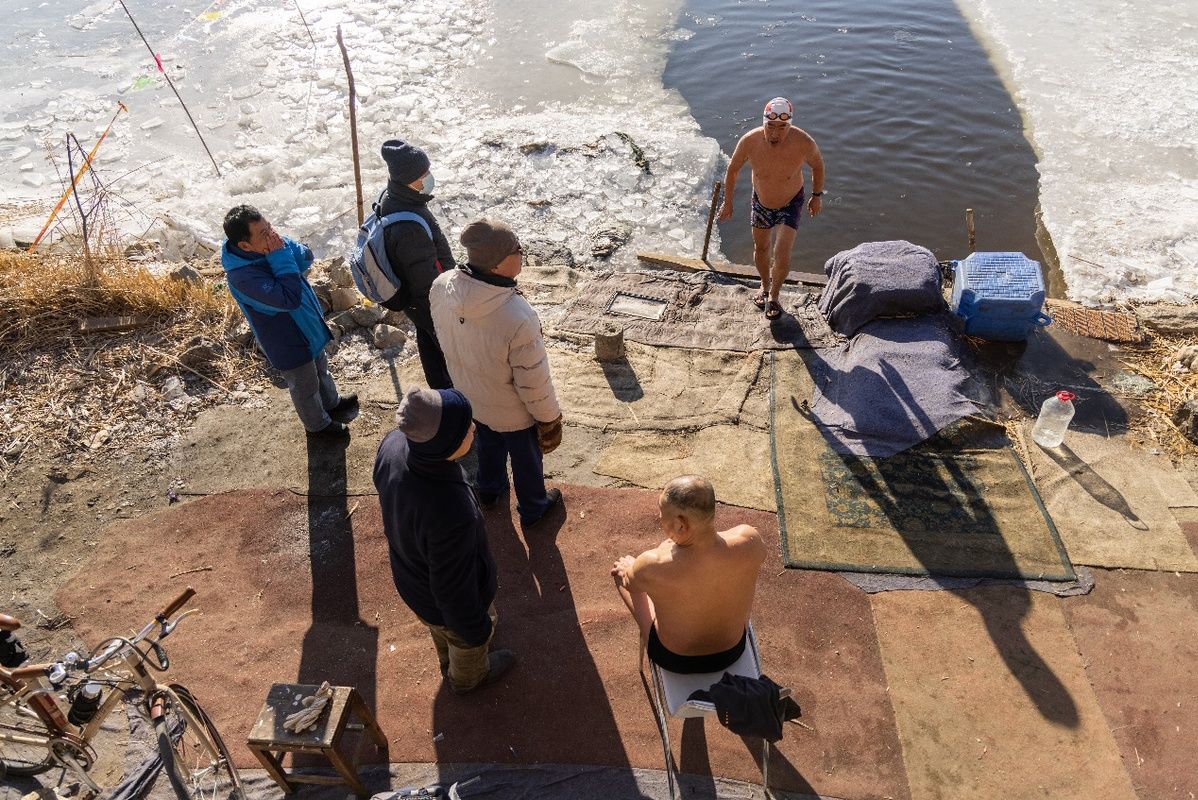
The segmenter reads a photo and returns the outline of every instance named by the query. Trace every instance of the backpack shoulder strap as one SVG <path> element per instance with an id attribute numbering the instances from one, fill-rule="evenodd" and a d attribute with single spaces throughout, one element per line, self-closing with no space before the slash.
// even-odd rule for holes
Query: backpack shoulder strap
<path id="1" fill-rule="evenodd" d="M 402 211 L 393 213 L 381 218 L 381 222 L 384 229 L 394 223 L 401 222 L 416 222 L 423 228 L 430 239 L 433 239 L 431 228 L 425 219 L 417 213 L 409 211 Z"/>

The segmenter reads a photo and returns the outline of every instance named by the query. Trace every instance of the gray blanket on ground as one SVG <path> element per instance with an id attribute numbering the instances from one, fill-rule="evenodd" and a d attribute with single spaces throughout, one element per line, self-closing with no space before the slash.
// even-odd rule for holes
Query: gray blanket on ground
<path id="1" fill-rule="evenodd" d="M 950 327 L 951 314 L 906 319 L 880 319 L 866 324 L 851 341 L 841 347 L 813 351 L 812 374 L 815 386 L 812 408 L 813 418 L 834 452 L 869 457 L 887 457 L 920 443 L 953 422 L 979 411 L 977 406 L 967 395 L 970 373 L 962 366 L 959 340 Z"/>
<path id="2" fill-rule="evenodd" d="M 904 316 L 943 312 L 946 308 L 941 289 L 940 272 L 935 258 L 929 250 L 906 241 L 865 242 L 854 248 L 840 252 L 826 262 L 825 269 L 830 281 L 821 294 L 818 307 L 833 330 L 846 336 L 852 336 L 864 325 L 880 317 Z"/>

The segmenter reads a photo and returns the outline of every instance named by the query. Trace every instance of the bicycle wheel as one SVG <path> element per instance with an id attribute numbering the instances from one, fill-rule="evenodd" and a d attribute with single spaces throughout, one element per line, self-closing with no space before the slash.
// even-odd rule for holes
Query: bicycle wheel
<path id="1" fill-rule="evenodd" d="M 26 737 L 44 741 L 54 737 L 53 733 L 35 710 L 26 703 L 13 697 L 18 691 L 17 685 L 0 676 L 0 776 L 7 775 L 18 777 L 32 776 L 48 770 L 54 764 L 50 749 L 44 744 L 11 741 L 6 737 Z"/>
<path id="2" fill-rule="evenodd" d="M 171 684 L 164 692 L 166 713 L 154 721 L 159 750 L 165 770 L 176 793 L 181 800 L 245 800 L 245 795 L 237 772 L 223 740 L 208 716 L 186 688 L 178 684 Z"/>

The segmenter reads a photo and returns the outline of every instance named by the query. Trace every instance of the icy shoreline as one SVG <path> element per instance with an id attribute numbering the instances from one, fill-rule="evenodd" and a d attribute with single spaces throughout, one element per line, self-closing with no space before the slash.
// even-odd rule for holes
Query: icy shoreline
<path id="1" fill-rule="evenodd" d="M 78 0 L 78 13 L 49 23 L 46 11 L 18 8 L 3 58 L 30 67 L 14 85 L 0 90 L 7 112 L 0 122 L 0 244 L 9 226 L 36 231 L 56 196 L 63 172 L 61 134 L 74 129 L 88 147 L 123 101 L 130 107 L 98 154 L 97 171 L 115 194 L 108 207 L 114 227 L 159 239 L 168 260 L 206 254 L 219 239 L 219 220 L 233 203 L 259 205 L 280 227 L 328 257 L 346 252 L 355 229 L 345 81 L 334 31 L 342 24 L 357 78 L 365 200 L 369 204 L 386 181 L 377 146 L 388 137 L 410 138 L 428 149 L 438 181 L 436 208 L 451 233 L 484 212 L 508 218 L 525 236 L 546 239 L 586 263 L 594 246 L 626 241 L 605 264 L 632 265 L 638 248 L 695 256 L 701 247 L 708 186 L 722 158 L 715 142 L 703 136 L 680 95 L 661 86 L 665 60 L 683 0 L 553 3 L 548 0 L 445 0 L 433 10 L 413 0 L 301 2 L 317 46 L 292 8 L 254 0 L 225 0 L 191 12 L 164 6 L 138 12 L 227 175 L 217 179 L 184 115 L 115 2 Z M 1041 218 L 1059 257 L 1072 299 L 1088 302 L 1198 299 L 1198 120 L 1198 84 L 1186 79 L 1198 62 L 1198 31 L 1178 7 L 1141 8 L 1123 0 L 1028 4 L 1009 0 L 956 0 L 1018 103 L 1039 158 Z M 49 145 L 59 163 L 58 175 L 43 152 Z M 639 167 L 634 143 L 642 151 L 650 170 Z"/>
<path id="2" fill-rule="evenodd" d="M 603 102 L 589 104 L 584 112 L 546 91 L 536 104 L 509 106 L 476 84 L 488 54 L 504 46 L 495 29 L 495 9 L 465 0 L 440 1 L 434 11 L 417 2 L 301 2 L 317 47 L 294 13 L 262 10 L 262 0 L 241 0 L 202 13 L 170 40 L 166 64 L 201 125 L 225 176 L 218 180 L 168 87 L 146 71 L 147 53 L 122 44 L 123 64 L 110 68 L 110 83 L 124 90 L 101 95 L 70 88 L 45 105 L 45 116 L 0 126 L 0 182 L 47 196 L 58 182 L 50 165 L 37 164 L 30 141 L 65 128 L 102 130 L 119 98 L 131 107 L 98 157 L 97 170 L 108 181 L 136 169 L 113 184 L 112 211 L 124 230 L 161 239 L 165 260 L 205 254 L 219 239 L 219 223 L 227 207 L 244 202 L 259 206 L 282 229 L 326 257 L 346 252 L 356 231 L 345 78 L 334 34 L 341 23 L 350 49 L 359 98 L 358 123 L 366 207 L 386 183 L 386 172 L 377 149 L 388 137 L 414 140 L 429 152 L 437 182 L 435 209 L 452 235 L 470 219 L 485 214 L 503 217 L 525 236 L 547 239 L 589 261 L 594 243 L 627 241 L 610 260 L 616 265 L 635 262 L 636 249 L 664 249 L 695 256 L 702 245 L 708 183 L 720 154 L 715 142 L 702 136 L 682 99 L 661 86 L 665 57 L 680 2 L 585 4 L 563 12 L 568 38 L 543 42 L 543 50 L 526 56 L 543 63 L 551 49 L 556 70 L 582 74 Z M 108 25 L 123 42 L 131 37 L 116 28 L 129 22 L 95 3 L 90 26 Z M 642 150 L 647 169 L 638 164 L 633 142 Z"/>
<path id="3" fill-rule="evenodd" d="M 1185 302 L 1198 297 L 1198 117 L 1198 84 L 1192 79 L 1198 60 L 1198 30 L 1185 5 L 1152 5 L 1122 0 L 1061 0 L 1054 2 L 1015 0 L 957 0 L 958 6 L 987 50 L 1024 116 L 1028 137 L 1038 154 L 1042 222 L 1056 249 L 1072 300 L 1104 304 L 1116 300 Z"/>

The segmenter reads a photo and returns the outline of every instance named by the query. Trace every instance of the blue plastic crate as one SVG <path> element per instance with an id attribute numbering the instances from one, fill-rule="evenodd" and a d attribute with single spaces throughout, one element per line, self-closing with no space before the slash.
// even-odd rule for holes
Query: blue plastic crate
<path id="1" fill-rule="evenodd" d="M 997 341 L 1025 341 L 1034 328 L 1050 324 L 1053 320 L 1042 312 L 1046 292 L 1040 263 L 1017 252 L 976 252 L 954 265 L 954 278 L 950 305 L 953 311 L 965 320 L 965 332 L 970 335 Z"/>

